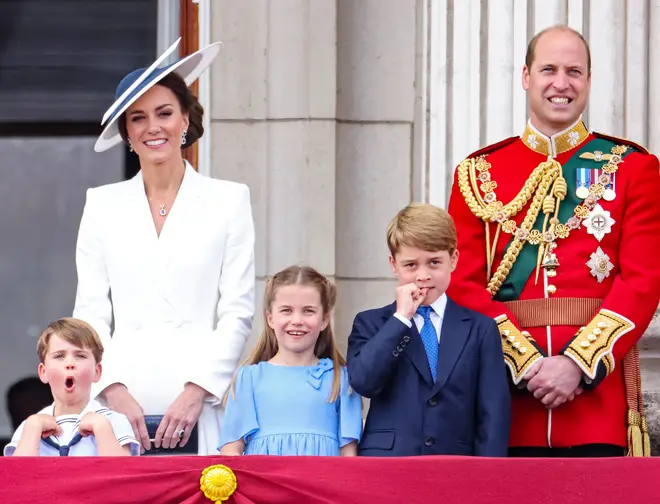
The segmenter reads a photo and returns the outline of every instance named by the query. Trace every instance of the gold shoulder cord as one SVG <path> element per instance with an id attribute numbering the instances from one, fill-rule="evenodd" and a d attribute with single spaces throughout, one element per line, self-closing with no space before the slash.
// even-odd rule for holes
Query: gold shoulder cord
<path id="1" fill-rule="evenodd" d="M 459 188 L 469 208 L 475 216 L 484 221 L 486 238 L 487 276 L 489 280 L 487 288 L 492 297 L 497 293 L 506 279 L 521 250 L 524 243 L 534 232 L 532 228 L 541 210 L 547 215 L 544 224 L 544 235 L 550 213 L 554 212 L 556 217 L 560 200 L 564 199 L 566 183 L 561 176 L 561 165 L 551 159 L 538 165 L 534 170 L 516 197 L 507 206 L 498 201 L 493 191 L 497 186 L 496 182 L 490 180 L 489 169 L 490 165 L 483 156 L 476 159 L 466 159 L 458 166 L 458 178 Z M 501 229 L 508 233 L 513 233 L 514 237 L 495 273 L 491 277 L 491 270 Z M 512 219 L 530 200 L 533 194 L 532 202 L 519 228 Z M 497 223 L 497 230 L 492 244 L 490 238 L 490 222 Z M 482 199 L 477 186 L 481 182 L 480 188 L 486 195 Z M 554 197 L 549 194 L 552 186 Z M 539 258 L 543 254 L 539 249 Z M 537 244 L 542 240 L 534 240 Z"/>
<path id="2" fill-rule="evenodd" d="M 466 159 L 458 166 L 458 180 L 460 191 L 473 214 L 484 221 L 485 229 L 488 290 L 492 297 L 497 293 L 508 276 L 524 244 L 539 245 L 536 268 L 536 282 L 541 266 L 551 272 L 559 266 L 554 250 L 557 246 L 557 240 L 567 239 L 572 231 L 580 227 L 581 221 L 585 219 L 603 196 L 623 160 L 623 154 L 629 149 L 624 145 L 617 145 L 611 148 L 611 154 L 595 153 L 580 154 L 582 157 L 606 162 L 599 169 L 603 172 L 588 189 L 588 193 L 583 202 L 574 208 L 573 215 L 563 224 L 558 219 L 560 205 L 567 195 L 567 184 L 562 174 L 562 166 L 555 160 L 550 158 L 536 167 L 516 197 L 507 206 L 498 200 L 495 191 L 497 183 L 491 179 L 489 170 L 491 166 L 483 156 L 473 159 Z M 491 271 L 501 230 L 514 236 L 496 272 L 491 277 Z M 520 226 L 512 218 L 531 200 L 531 204 Z M 541 210 L 545 216 L 541 230 L 532 229 Z M 496 233 L 492 243 L 490 237 L 490 223 L 497 223 Z M 480 190 L 485 194 L 482 198 Z"/>

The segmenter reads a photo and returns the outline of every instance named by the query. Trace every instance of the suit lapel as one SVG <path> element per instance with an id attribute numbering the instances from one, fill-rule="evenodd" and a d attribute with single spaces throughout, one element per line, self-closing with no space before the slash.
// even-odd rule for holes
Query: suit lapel
<path id="1" fill-rule="evenodd" d="M 135 249 L 150 255 L 154 255 L 158 242 L 158 238 L 151 214 L 148 201 L 144 187 L 144 183 L 141 171 L 129 181 L 124 195 L 127 204 L 123 208 L 126 229 L 131 230 L 134 234 L 131 241 L 135 243 Z"/>
<path id="2" fill-rule="evenodd" d="M 147 259 L 142 261 L 153 279 L 153 285 L 162 292 L 164 299 L 172 304 L 169 291 L 167 270 L 170 260 L 178 254 L 185 254 L 195 249 L 196 237 L 204 231 L 201 223 L 205 223 L 201 209 L 204 200 L 204 184 L 201 176 L 186 162 L 186 171 L 173 205 L 161 231 L 160 237 L 157 235 L 144 187 L 144 183 L 141 172 L 129 181 L 124 196 L 126 204 L 124 208 L 124 225 L 131 230 L 130 241 L 137 254 Z"/>
<path id="3" fill-rule="evenodd" d="M 409 359 L 415 368 L 429 386 L 433 384 L 428 358 L 420 336 L 415 323 L 412 320 L 412 327 L 406 332 L 410 339 L 403 351 L 404 355 Z M 385 317 L 385 321 L 392 317 L 396 310 L 396 303 L 394 303 L 386 310 Z"/>
<path id="4" fill-rule="evenodd" d="M 201 246 L 199 237 L 204 233 L 206 221 L 202 212 L 205 190 L 202 177 L 186 161 L 186 171 L 172 208 L 162 229 L 159 240 L 159 265 L 160 271 L 159 280 L 165 301 L 177 312 L 177 297 L 176 286 L 169 281 L 170 277 L 167 272 L 172 259 L 180 256 L 194 254 L 197 247 Z"/>
<path id="5" fill-rule="evenodd" d="M 466 343 L 470 328 L 471 320 L 468 314 L 451 300 L 448 298 L 444 316 L 441 327 L 441 333 L 439 346 L 438 365 L 436 376 L 436 382 L 433 388 L 433 393 L 437 393 L 445 384 L 459 357 Z"/>
<path id="6" fill-rule="evenodd" d="M 179 253 L 178 248 L 182 245 L 190 245 L 191 235 L 195 233 L 199 226 L 204 220 L 200 209 L 203 202 L 204 189 L 201 176 L 186 162 L 186 171 L 172 208 L 161 231 L 159 241 L 162 257 L 162 265 L 165 269 L 171 257 Z"/>

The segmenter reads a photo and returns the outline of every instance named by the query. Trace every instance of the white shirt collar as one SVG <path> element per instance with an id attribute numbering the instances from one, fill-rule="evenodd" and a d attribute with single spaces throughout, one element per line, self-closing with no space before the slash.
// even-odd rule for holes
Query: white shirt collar
<path id="1" fill-rule="evenodd" d="M 430 305 L 433 310 L 438 317 L 442 320 L 443 319 L 447 304 L 447 296 L 444 292 L 439 298 Z"/>

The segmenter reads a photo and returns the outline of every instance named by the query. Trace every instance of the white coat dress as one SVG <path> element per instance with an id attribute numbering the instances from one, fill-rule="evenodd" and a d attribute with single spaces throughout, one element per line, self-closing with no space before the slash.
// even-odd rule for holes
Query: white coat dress
<path id="1" fill-rule="evenodd" d="M 216 454 L 222 415 L 222 399 L 230 383 L 251 330 L 254 307 L 254 230 L 248 186 L 241 184 L 204 177 L 187 164 L 183 181 L 159 237 L 156 231 L 140 173 L 130 180 L 88 190 L 77 242 L 76 260 L 78 284 L 73 316 L 91 324 L 101 336 L 105 349 L 102 364 L 102 379 L 92 390 L 93 398 L 110 384 L 122 382 L 148 415 L 162 415 L 189 381 L 214 394 L 206 400 L 198 422 L 199 454 Z"/>

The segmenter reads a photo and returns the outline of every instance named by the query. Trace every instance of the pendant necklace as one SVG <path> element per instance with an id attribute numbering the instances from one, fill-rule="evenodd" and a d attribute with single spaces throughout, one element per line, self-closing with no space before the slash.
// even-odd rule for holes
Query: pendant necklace
<path id="1" fill-rule="evenodd" d="M 166 217 L 168 213 L 167 209 L 166 209 L 164 204 L 159 204 L 159 210 L 158 212 L 161 217 Z M 150 203 L 152 202 L 152 198 L 148 198 L 148 199 Z"/>

